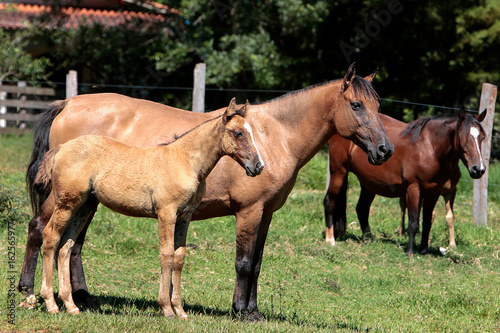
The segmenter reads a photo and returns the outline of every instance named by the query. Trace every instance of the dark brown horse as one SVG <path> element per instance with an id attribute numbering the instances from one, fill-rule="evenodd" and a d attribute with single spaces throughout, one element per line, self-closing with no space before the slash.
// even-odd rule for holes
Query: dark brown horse
<path id="1" fill-rule="evenodd" d="M 283 206 L 296 180 L 298 172 L 328 141 L 335 133 L 355 142 L 365 150 L 371 163 L 382 163 L 392 155 L 393 147 L 378 116 L 378 98 L 370 83 L 372 75 L 365 78 L 357 76 L 352 65 L 343 79 L 333 81 L 299 90 L 262 104 L 252 106 L 245 118 L 255 132 L 256 140 L 266 166 L 262 174 L 255 178 L 245 177 L 245 173 L 233 159 L 225 157 L 221 159 L 207 179 L 207 192 L 192 218 L 198 220 L 228 215 L 236 215 L 236 278 L 232 309 L 248 320 L 258 320 L 262 319 L 257 307 L 257 286 L 261 265 L 264 245 L 273 213 Z M 50 148 L 84 134 L 97 134 L 109 136 L 123 143 L 139 147 L 147 147 L 172 140 L 175 134 L 182 133 L 207 120 L 221 114 L 224 110 L 217 110 L 211 113 L 194 113 L 151 102 L 113 94 L 95 94 L 78 96 L 56 104 L 43 115 L 35 130 L 35 142 L 27 177 L 29 187 L 38 169 L 42 156 Z M 32 301 L 37 257 L 42 240 L 41 234 L 50 217 L 38 211 L 30 223 L 25 259 L 18 288 L 27 293 Z M 71 280 L 73 289 L 83 302 L 92 303 L 85 281 L 80 254 L 85 234 L 85 228 L 78 238 L 71 257 Z M 33 189 L 35 207 L 43 202 L 45 198 L 36 196 L 41 189 Z"/>
<path id="2" fill-rule="evenodd" d="M 449 243 L 448 247 L 443 250 L 445 254 L 449 250 L 456 248 L 455 233 L 454 229 L 455 219 L 453 208 L 457 190 L 457 185 L 461 177 L 461 172 L 458 164 L 453 167 L 450 178 L 445 184 L 441 190 L 441 195 L 445 201 L 446 217 L 445 215 L 446 222 L 448 229 L 449 239 Z M 401 237 L 406 231 L 405 226 L 406 199 L 400 198 L 401 216 L 401 224 L 398 232 Z M 432 219 L 432 224 L 434 223 L 435 217 L 435 212 L 433 212 Z"/>
<path id="3" fill-rule="evenodd" d="M 388 197 L 399 197 L 403 205 L 408 207 L 409 217 L 409 242 L 406 254 L 414 255 L 414 239 L 419 227 L 420 208 L 423 207 L 423 228 L 420 252 L 424 254 L 428 252 L 428 242 L 433 211 L 437 200 L 447 182 L 457 179 L 450 180 L 458 166 L 460 159 L 466 165 L 472 178 L 479 178 L 486 172 L 481 153 L 481 144 L 485 137 L 485 133 L 480 123 L 486 115 L 485 111 L 475 118 L 462 112 L 458 117 L 442 116 L 421 118 L 408 125 L 385 115 L 380 115 L 389 137 L 395 145 L 395 152 L 389 161 L 378 167 L 365 163 L 366 155 L 348 141 L 336 135 L 329 142 L 329 175 L 328 188 L 324 201 L 326 225 L 325 239 L 327 243 L 335 245 L 334 232 L 336 237 L 345 235 L 346 224 L 346 210 L 347 178 L 349 171 L 357 175 L 361 185 L 361 193 L 356 209 L 361 228 L 364 236 L 371 236 L 371 231 L 368 222 L 369 208 L 376 194 Z"/>

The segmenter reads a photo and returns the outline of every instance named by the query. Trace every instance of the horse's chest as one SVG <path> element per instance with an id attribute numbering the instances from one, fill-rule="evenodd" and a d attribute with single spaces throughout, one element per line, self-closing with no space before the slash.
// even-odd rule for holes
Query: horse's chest
<path id="1" fill-rule="evenodd" d="M 200 203 L 205 193 L 205 182 L 203 181 L 200 185 L 196 186 L 193 191 L 186 191 L 186 193 L 189 193 L 182 202 L 179 202 L 177 212 L 177 220 L 181 219 L 187 216 L 191 216 Z"/>

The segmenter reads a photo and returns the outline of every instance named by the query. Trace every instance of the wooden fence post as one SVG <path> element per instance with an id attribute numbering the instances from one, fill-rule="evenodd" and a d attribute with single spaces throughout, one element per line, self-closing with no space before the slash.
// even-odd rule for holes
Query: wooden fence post
<path id="1" fill-rule="evenodd" d="M 7 92 L 5 91 L 0 91 L 0 100 L 6 100 L 7 98 Z M 5 105 L 1 105 L 0 108 L 0 115 L 8 113 L 7 112 L 7 108 Z M 6 128 L 7 122 L 5 119 L 0 119 L 0 128 Z"/>
<path id="2" fill-rule="evenodd" d="M 192 111 L 197 112 L 204 112 L 205 92 L 205 83 L 206 63 L 199 63 L 195 66 L 194 73 L 194 81 L 193 94 L 192 107 Z"/>
<path id="3" fill-rule="evenodd" d="M 66 76 L 66 97 L 67 99 L 75 96 L 79 94 L 78 93 L 77 72 L 74 70 L 70 70 Z"/>
<path id="4" fill-rule="evenodd" d="M 483 120 L 482 125 L 486 133 L 486 137 L 482 145 L 482 152 L 486 170 L 484 175 L 479 179 L 474 180 L 473 197 L 473 220 L 475 225 L 480 226 L 487 226 L 487 211 L 488 189 L 488 169 L 491 147 L 491 139 L 492 133 L 496 99 L 497 95 L 497 86 L 487 83 L 483 83 L 482 88 L 479 112 L 481 112 L 485 109 L 487 109 L 487 114 L 485 119 Z"/>

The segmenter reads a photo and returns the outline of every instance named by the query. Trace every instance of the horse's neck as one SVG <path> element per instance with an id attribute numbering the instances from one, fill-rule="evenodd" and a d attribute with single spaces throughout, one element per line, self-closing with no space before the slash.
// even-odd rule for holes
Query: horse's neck
<path id="1" fill-rule="evenodd" d="M 222 145 L 222 136 L 224 128 L 220 117 L 203 124 L 191 131 L 185 134 L 175 141 L 170 144 L 172 148 L 179 151 L 187 157 L 193 171 L 193 172 L 197 174 L 200 181 L 206 178 L 211 171 L 222 156 L 224 155 Z"/>
<path id="2" fill-rule="evenodd" d="M 457 150 L 455 146 L 455 136 L 459 134 L 456 133 L 456 123 L 451 123 L 445 126 L 443 122 L 432 122 L 427 124 L 427 135 L 429 136 L 431 144 L 434 149 L 435 155 L 437 159 L 443 162 L 453 162 L 458 161 L 459 158 L 457 154 Z"/>
<path id="3" fill-rule="evenodd" d="M 330 111 L 338 95 L 339 91 L 340 83 L 336 81 L 332 81 L 327 84 L 292 93 L 266 103 L 261 105 L 267 114 L 271 115 L 271 120 L 268 119 L 262 120 L 266 122 L 276 122 L 275 126 L 267 124 L 273 133 L 273 135 L 279 135 L 274 139 L 286 150 L 289 155 L 300 168 L 312 158 L 326 143 L 330 137 L 334 134 L 335 130 Z M 255 116 L 259 117 L 258 111 Z"/>

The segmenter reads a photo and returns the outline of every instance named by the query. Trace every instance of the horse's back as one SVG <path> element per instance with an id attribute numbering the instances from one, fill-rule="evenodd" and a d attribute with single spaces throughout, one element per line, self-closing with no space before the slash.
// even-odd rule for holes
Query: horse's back
<path id="1" fill-rule="evenodd" d="M 90 134 L 107 136 L 131 146 L 146 147 L 172 141 L 176 135 L 180 135 L 208 119 L 213 118 L 212 114 L 196 113 L 149 101 L 112 93 L 80 95 L 67 100 L 66 106 L 54 120 L 50 131 L 50 146 L 52 147 L 77 137 Z"/>

